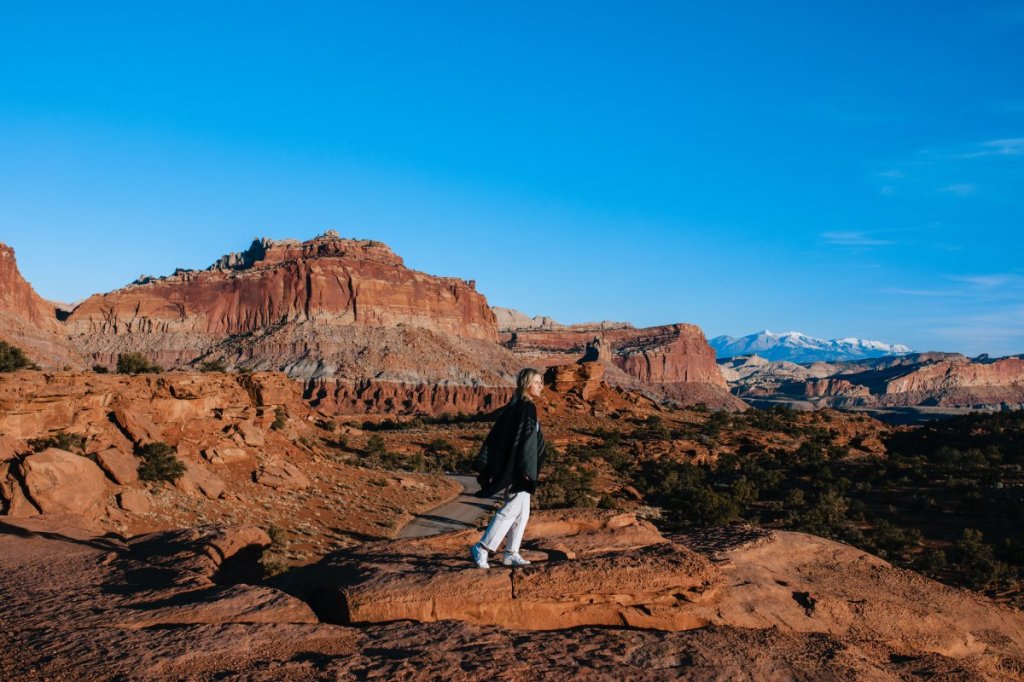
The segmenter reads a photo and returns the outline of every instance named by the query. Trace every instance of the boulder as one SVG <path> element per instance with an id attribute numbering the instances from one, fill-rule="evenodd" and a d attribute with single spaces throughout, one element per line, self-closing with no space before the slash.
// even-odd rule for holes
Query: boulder
<path id="1" fill-rule="evenodd" d="M 133 489 L 127 489 L 118 494 L 118 503 L 121 509 L 130 513 L 143 514 L 148 513 L 152 507 L 149 498 L 140 491 Z"/>
<path id="2" fill-rule="evenodd" d="M 205 459 L 212 464 L 222 465 L 248 460 L 249 454 L 244 450 L 235 446 L 231 441 L 226 441 L 213 448 L 208 448 L 203 450 L 202 454 Z"/>
<path id="3" fill-rule="evenodd" d="M 130 484 L 138 480 L 138 466 L 139 462 L 134 455 L 115 448 L 109 448 L 95 454 L 97 463 L 115 483 L 123 485 Z"/>
<path id="4" fill-rule="evenodd" d="M 88 458 L 55 448 L 50 448 L 39 453 L 28 456 L 21 463 L 22 476 L 28 497 L 45 513 L 57 513 L 64 512 L 87 515 L 93 511 L 106 491 L 106 478 L 100 468 Z"/>
<path id="5" fill-rule="evenodd" d="M 274 460 L 264 464 L 254 476 L 256 482 L 275 489 L 305 489 L 311 485 L 310 479 L 293 464 L 278 460 Z"/>
<path id="6" fill-rule="evenodd" d="M 220 498 L 225 490 L 225 485 L 222 480 L 197 462 L 186 461 L 186 472 L 180 478 L 175 481 L 175 486 L 187 494 L 195 496 L 202 495 L 212 499 Z"/>
<path id="7" fill-rule="evenodd" d="M 240 421 L 236 426 L 237 431 L 246 445 L 253 447 L 259 447 L 264 445 L 264 435 L 262 430 L 252 421 L 248 420 Z"/>
<path id="8" fill-rule="evenodd" d="M 116 407 L 113 412 L 113 418 L 116 424 L 125 432 L 132 442 L 144 444 L 163 440 L 161 430 L 150 417 L 139 410 L 135 407 L 122 404 Z"/>

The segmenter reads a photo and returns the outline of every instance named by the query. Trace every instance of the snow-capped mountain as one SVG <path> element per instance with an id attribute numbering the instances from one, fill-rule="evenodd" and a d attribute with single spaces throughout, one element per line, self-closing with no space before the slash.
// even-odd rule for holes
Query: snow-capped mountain
<path id="1" fill-rule="evenodd" d="M 755 354 L 771 361 L 783 360 L 796 363 L 805 363 L 819 361 L 845 361 L 911 353 L 911 349 L 905 345 L 866 340 L 851 337 L 847 338 L 827 340 L 809 336 L 798 332 L 776 334 L 766 329 L 740 338 L 721 336 L 710 339 L 710 344 L 720 359 L 742 355 Z"/>

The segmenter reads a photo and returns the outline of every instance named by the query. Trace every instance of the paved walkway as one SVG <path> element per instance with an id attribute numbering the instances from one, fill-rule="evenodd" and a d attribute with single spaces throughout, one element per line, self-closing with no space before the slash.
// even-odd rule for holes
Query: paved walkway
<path id="1" fill-rule="evenodd" d="M 475 527 L 477 520 L 495 507 L 496 498 L 478 498 L 472 494 L 480 489 L 474 477 L 467 475 L 450 475 L 465 488 L 459 497 L 417 516 L 399 531 L 398 537 L 403 538 L 421 537 Z"/>

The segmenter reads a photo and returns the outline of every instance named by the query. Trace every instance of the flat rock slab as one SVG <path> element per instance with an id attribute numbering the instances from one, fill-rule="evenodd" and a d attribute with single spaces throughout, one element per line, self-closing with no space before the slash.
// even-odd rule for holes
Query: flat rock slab
<path id="1" fill-rule="evenodd" d="M 667 542 L 651 526 L 632 515 L 580 510 L 575 514 L 538 512 L 531 521 L 535 533 L 549 531 L 552 544 L 579 546 L 581 557 L 570 561 L 562 550 L 546 552 L 538 542 L 530 554 L 540 561 L 521 570 L 500 567 L 500 555 L 490 570 L 477 569 L 469 560 L 468 552 L 475 530 L 433 537 L 367 545 L 333 555 L 324 562 L 327 573 L 338 581 L 334 591 L 320 592 L 338 603 L 324 607 L 325 612 L 339 613 L 341 622 L 368 623 L 408 619 L 423 622 L 450 619 L 527 630 L 553 630 L 589 625 L 624 626 L 679 630 L 705 626 L 707 619 L 693 615 L 692 604 L 713 595 L 721 580 L 720 573 L 707 559 L 679 545 Z"/>
<path id="2" fill-rule="evenodd" d="M 138 473 L 139 460 L 133 455 L 115 448 L 109 448 L 96 453 L 96 462 L 116 484 L 127 485 L 139 480 Z"/>

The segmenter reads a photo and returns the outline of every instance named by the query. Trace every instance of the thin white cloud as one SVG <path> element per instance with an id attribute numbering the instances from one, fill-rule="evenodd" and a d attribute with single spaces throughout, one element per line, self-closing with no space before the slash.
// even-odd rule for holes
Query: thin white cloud
<path id="1" fill-rule="evenodd" d="M 1007 273 L 1003 274 L 981 275 L 956 276 L 952 276 L 948 279 L 965 283 L 978 288 L 989 289 L 1000 288 L 1012 284 L 1018 284 L 1022 282 L 1022 277 L 1012 273 Z"/>
<path id="2" fill-rule="evenodd" d="M 828 244 L 836 246 L 853 247 L 870 247 L 890 245 L 894 242 L 873 237 L 868 233 L 859 231 L 831 231 L 820 234 L 821 238 Z"/>
<path id="3" fill-rule="evenodd" d="M 879 193 L 887 196 L 895 194 L 895 188 L 890 185 L 886 185 L 880 188 Z"/>
<path id="4" fill-rule="evenodd" d="M 1024 137 L 1017 138 L 1008 138 L 988 141 L 981 144 L 982 149 L 959 155 L 958 158 L 973 158 L 991 156 L 1019 156 L 1024 155 Z"/>
<path id="5" fill-rule="evenodd" d="M 937 290 L 917 289 L 895 288 L 878 289 L 876 293 L 888 295 L 914 296 L 919 297 L 940 297 L 963 296 L 963 292 L 952 290 Z"/>
<path id="6" fill-rule="evenodd" d="M 972 183 L 954 183 L 941 188 L 941 192 L 963 197 L 974 193 L 977 187 Z"/>

